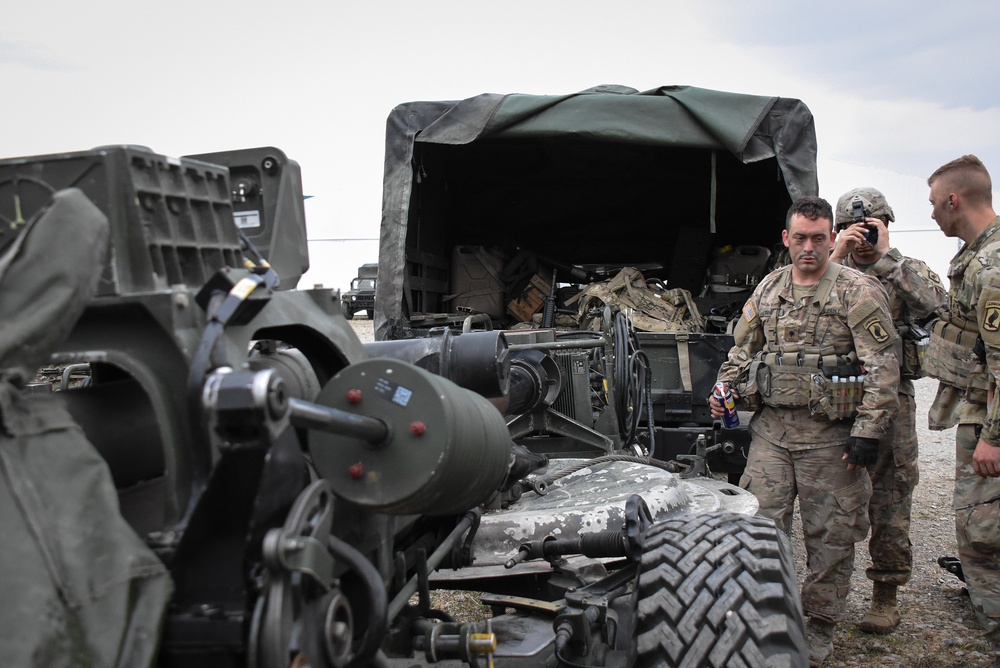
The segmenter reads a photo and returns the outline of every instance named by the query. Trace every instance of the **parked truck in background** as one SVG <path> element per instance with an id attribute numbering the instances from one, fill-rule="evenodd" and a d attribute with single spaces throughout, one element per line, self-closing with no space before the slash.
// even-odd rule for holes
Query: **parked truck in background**
<path id="1" fill-rule="evenodd" d="M 349 290 L 341 293 L 341 307 L 344 315 L 349 321 L 356 314 L 362 311 L 366 311 L 369 317 L 373 317 L 376 292 L 376 284 L 378 268 L 378 263 L 365 263 L 358 268 L 357 276 L 352 279 Z"/>

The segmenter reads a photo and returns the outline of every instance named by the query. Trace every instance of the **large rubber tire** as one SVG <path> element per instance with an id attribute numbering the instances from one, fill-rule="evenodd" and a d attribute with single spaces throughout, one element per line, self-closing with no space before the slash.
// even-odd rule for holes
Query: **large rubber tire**
<path id="1" fill-rule="evenodd" d="M 636 604 L 636 666 L 757 668 L 761 666 L 798 668 L 809 664 L 803 615 L 789 540 L 770 519 L 731 513 L 713 513 L 684 516 L 654 524 L 647 533 L 634 599 Z"/>

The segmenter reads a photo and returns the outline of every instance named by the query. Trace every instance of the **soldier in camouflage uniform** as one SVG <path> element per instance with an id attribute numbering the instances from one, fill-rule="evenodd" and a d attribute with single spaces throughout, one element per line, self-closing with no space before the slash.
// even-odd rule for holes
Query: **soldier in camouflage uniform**
<path id="1" fill-rule="evenodd" d="M 760 514 L 772 519 L 788 533 L 795 499 L 799 499 L 808 567 L 802 590 L 802 604 L 809 621 L 807 628 L 811 665 L 820 665 L 832 651 L 835 626 L 844 613 L 854 563 L 855 543 L 867 536 L 871 483 L 865 467 L 877 461 L 879 441 L 889 428 L 898 407 L 899 364 L 894 349 L 896 337 L 885 293 L 876 279 L 829 261 L 834 238 L 832 206 L 820 197 L 803 197 L 790 207 L 782 240 L 789 249 L 792 263 L 765 276 L 745 305 L 734 333 L 735 343 L 717 377 L 731 386 L 748 401 L 756 384 L 763 407 L 755 413 L 749 425 L 752 439 L 742 485 L 760 500 Z M 850 387 L 864 389 L 860 402 L 831 401 L 829 370 L 860 370 L 863 363 L 864 378 Z M 709 398 L 713 418 L 723 415 L 719 401 Z"/>
<path id="2" fill-rule="evenodd" d="M 868 545 L 872 563 L 865 573 L 874 584 L 871 607 L 859 625 L 863 631 L 886 634 L 895 629 L 901 621 L 897 606 L 897 587 L 908 583 L 912 568 L 912 547 L 909 536 L 913 490 L 918 481 L 918 447 L 914 379 L 920 378 L 913 326 L 922 326 L 945 305 L 946 292 L 939 278 L 924 262 L 904 256 L 889 244 L 888 223 L 894 221 L 894 214 L 882 193 L 874 188 L 857 188 L 839 198 L 835 211 L 838 234 L 831 260 L 863 272 L 878 279 L 887 292 L 892 319 L 899 336 L 901 375 L 899 390 L 899 411 L 890 432 L 880 443 L 878 462 L 868 468 L 873 489 L 869 507 L 871 534 Z M 854 202 L 860 203 L 865 223 L 855 223 L 853 212 Z M 873 244 L 868 241 L 871 229 L 877 234 Z"/>
<path id="3" fill-rule="evenodd" d="M 931 330 L 926 372 L 942 381 L 930 415 L 932 428 L 945 428 L 958 424 L 956 438 L 956 481 L 954 495 L 957 540 L 962 569 L 976 615 L 995 650 L 1000 650 L 1000 459 L 1000 403 L 989 400 L 1000 372 L 1000 221 L 992 206 L 992 184 L 988 171 L 979 159 L 969 154 L 943 165 L 929 177 L 932 217 L 947 237 L 958 237 L 965 243 L 949 265 L 950 286 L 947 311 Z M 976 350 L 976 339 L 981 337 L 984 352 Z"/>

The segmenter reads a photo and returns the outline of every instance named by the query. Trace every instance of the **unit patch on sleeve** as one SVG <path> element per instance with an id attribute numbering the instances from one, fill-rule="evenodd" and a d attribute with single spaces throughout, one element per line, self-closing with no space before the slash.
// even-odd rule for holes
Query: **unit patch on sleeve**
<path id="1" fill-rule="evenodd" d="M 879 315 L 874 315 L 864 322 L 862 326 L 870 333 L 875 341 L 880 344 L 885 342 L 891 337 L 883 324 Z"/>
<path id="2" fill-rule="evenodd" d="M 982 330 L 986 332 L 997 332 L 1000 328 L 1000 300 L 987 300 L 983 310 Z"/>

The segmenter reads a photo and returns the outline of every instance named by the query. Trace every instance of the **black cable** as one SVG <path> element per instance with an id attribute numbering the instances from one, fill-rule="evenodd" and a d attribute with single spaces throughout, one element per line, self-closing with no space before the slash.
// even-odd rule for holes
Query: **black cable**
<path id="1" fill-rule="evenodd" d="M 612 339 L 615 352 L 614 375 L 615 402 L 619 423 L 619 428 L 625 444 L 632 442 L 638 429 L 646 397 L 651 391 L 651 380 L 647 382 L 649 363 L 648 358 L 639 348 L 638 341 L 630 322 L 623 312 L 619 311 L 615 313 L 612 331 Z"/>
<path id="2" fill-rule="evenodd" d="M 387 617 L 388 603 L 384 584 L 378 570 L 356 548 L 334 536 L 329 536 L 327 542 L 328 551 L 341 560 L 359 576 L 364 587 L 367 591 L 367 601 L 370 606 L 367 625 L 357 650 L 345 666 L 345 668 L 367 665 L 380 649 L 382 640 L 386 634 L 388 623 Z"/>

